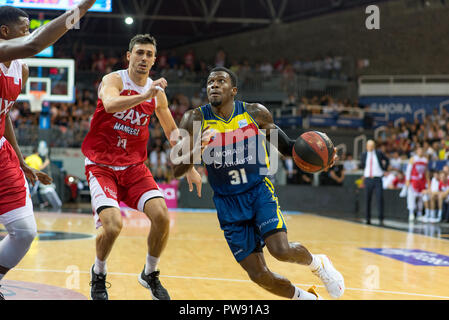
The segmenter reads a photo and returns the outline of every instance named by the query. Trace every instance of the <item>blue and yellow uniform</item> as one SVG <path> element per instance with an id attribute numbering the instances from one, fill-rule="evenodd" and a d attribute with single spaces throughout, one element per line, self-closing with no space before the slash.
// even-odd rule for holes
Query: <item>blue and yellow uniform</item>
<path id="1" fill-rule="evenodd" d="M 218 132 L 203 153 L 203 162 L 207 169 L 209 181 L 214 192 L 214 202 L 217 210 L 219 222 L 229 246 L 237 261 L 241 261 L 253 252 L 260 252 L 264 244 L 264 239 L 275 232 L 286 231 L 286 226 L 273 185 L 266 176 L 270 165 L 265 136 L 256 122 L 247 111 L 245 102 L 235 101 L 233 111 L 229 119 L 224 119 L 214 113 L 209 104 L 199 108 L 203 116 L 202 125 L 202 130 L 208 127 Z"/>

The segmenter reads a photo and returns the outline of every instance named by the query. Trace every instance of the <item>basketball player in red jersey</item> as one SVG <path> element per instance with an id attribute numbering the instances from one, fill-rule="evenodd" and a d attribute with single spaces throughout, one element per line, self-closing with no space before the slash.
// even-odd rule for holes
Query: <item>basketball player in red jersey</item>
<path id="1" fill-rule="evenodd" d="M 30 198 L 28 184 L 25 177 L 33 184 L 38 180 L 45 184 L 51 183 L 51 178 L 45 174 L 35 170 L 26 165 L 15 137 L 13 125 L 9 116 L 10 111 L 26 82 L 28 78 L 28 67 L 18 59 L 33 56 L 54 43 L 68 31 L 71 23 L 76 24 L 79 20 L 95 2 L 95 0 L 83 0 L 76 8 L 62 15 L 30 34 L 29 29 L 29 17 L 24 11 L 10 6 L 0 6 L 0 162 L 2 166 L 0 177 L 0 224 L 4 225 L 8 234 L 0 243 L 0 281 L 10 269 L 14 268 L 26 254 L 37 232 L 32 203 Z M 5 298 L 0 291 L 0 300 Z"/>
<path id="2" fill-rule="evenodd" d="M 429 173 L 428 168 L 428 161 L 427 157 L 424 153 L 424 150 L 422 146 L 418 145 L 416 149 L 415 155 L 411 157 L 407 166 L 406 173 L 407 198 L 407 207 L 409 211 L 409 221 L 414 221 L 415 217 L 414 213 L 417 208 L 417 201 L 419 206 L 418 209 L 421 210 L 423 205 L 422 202 L 422 191 L 425 190 L 427 185 L 431 186 L 430 185 Z M 418 216 L 418 220 L 422 220 L 423 216 L 421 211 Z"/>
<path id="3" fill-rule="evenodd" d="M 177 141 L 170 140 L 170 137 L 176 137 L 178 129 L 168 107 L 167 97 L 164 92 L 167 83 L 164 78 L 153 82 L 148 76 L 156 58 L 156 40 L 149 35 L 137 35 L 131 40 L 128 53 L 129 69 L 110 73 L 104 77 L 99 89 L 97 108 L 91 123 L 91 128 L 82 145 L 82 150 L 86 158 L 86 174 L 90 188 L 94 218 L 99 231 L 96 240 L 96 259 L 91 271 L 91 299 L 96 300 L 108 300 L 108 294 L 106 287 L 106 260 L 122 228 L 122 220 L 119 204 L 122 200 L 129 206 L 145 213 L 151 221 L 151 228 L 148 238 L 148 253 L 144 269 L 138 278 L 139 283 L 149 290 L 154 300 L 169 300 L 170 296 L 159 280 L 159 272 L 157 265 L 168 240 L 169 228 L 169 216 L 163 193 L 159 189 L 151 173 L 144 163 L 147 157 L 147 147 L 149 136 L 149 124 L 151 115 L 155 112 L 171 145 L 175 145 Z M 201 194 L 201 177 L 194 168 L 186 174 L 191 190 L 196 184 L 199 197 Z"/>

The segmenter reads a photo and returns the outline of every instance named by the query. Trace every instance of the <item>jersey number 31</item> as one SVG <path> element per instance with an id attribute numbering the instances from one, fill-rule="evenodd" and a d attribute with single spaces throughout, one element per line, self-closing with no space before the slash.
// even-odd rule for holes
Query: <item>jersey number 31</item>
<path id="1" fill-rule="evenodd" d="M 233 170 L 228 173 L 231 178 L 231 185 L 236 185 L 248 183 L 248 181 L 245 169 L 243 168 L 239 170 Z"/>

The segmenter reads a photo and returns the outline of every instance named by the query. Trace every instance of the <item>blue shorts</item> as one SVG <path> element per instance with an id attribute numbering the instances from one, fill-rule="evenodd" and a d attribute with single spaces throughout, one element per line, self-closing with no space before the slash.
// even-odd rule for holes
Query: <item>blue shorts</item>
<path id="1" fill-rule="evenodd" d="M 236 260 L 240 262 L 254 252 L 261 252 L 265 244 L 264 239 L 269 236 L 277 232 L 287 230 L 285 222 L 279 206 L 278 199 L 273 186 L 269 179 L 266 178 L 263 182 L 244 193 L 236 195 L 226 196 L 215 195 L 213 199 L 217 210 L 220 226 L 223 231 L 228 244 Z"/>

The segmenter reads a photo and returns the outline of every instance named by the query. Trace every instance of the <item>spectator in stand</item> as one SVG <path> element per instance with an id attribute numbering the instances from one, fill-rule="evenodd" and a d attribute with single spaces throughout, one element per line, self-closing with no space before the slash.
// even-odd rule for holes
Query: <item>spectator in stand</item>
<path id="1" fill-rule="evenodd" d="M 188 50 L 184 56 L 184 64 L 185 68 L 192 72 L 194 72 L 195 68 L 195 56 L 194 51 L 192 48 Z"/>
<path id="2" fill-rule="evenodd" d="M 345 176 L 345 171 L 343 165 L 344 164 L 338 163 L 331 168 L 330 168 L 328 172 L 322 172 L 320 175 L 320 183 L 321 185 L 332 186 L 342 186 Z"/>
<path id="3" fill-rule="evenodd" d="M 215 67 L 225 67 L 226 65 L 226 61 L 227 57 L 225 52 L 223 48 L 219 48 L 216 54 L 215 59 Z"/>
<path id="4" fill-rule="evenodd" d="M 273 67 L 276 72 L 281 73 L 282 73 L 287 63 L 286 59 L 282 57 L 275 62 Z"/>
<path id="5" fill-rule="evenodd" d="M 102 74 L 103 74 L 106 72 L 107 64 L 107 60 L 103 52 L 100 52 L 98 57 L 94 62 L 92 66 L 92 71 L 96 71 Z"/>
<path id="6" fill-rule="evenodd" d="M 295 94 L 290 94 L 286 100 L 284 101 L 283 102 L 283 107 L 288 108 L 288 107 L 293 108 L 297 107 L 297 99 Z"/>
<path id="7" fill-rule="evenodd" d="M 346 173 L 351 173 L 357 170 L 358 170 L 358 166 L 357 161 L 353 159 L 353 157 L 351 153 L 347 153 L 343 158 L 344 159 L 343 163 L 343 167 Z"/>
<path id="8" fill-rule="evenodd" d="M 449 157 L 449 141 L 442 139 L 440 145 L 440 151 L 439 149 L 438 156 L 439 160 L 447 160 Z"/>
<path id="9" fill-rule="evenodd" d="M 399 155 L 399 151 L 395 151 L 391 153 L 390 160 L 390 165 L 393 170 L 402 171 L 403 169 L 403 162 Z"/>
<path id="10" fill-rule="evenodd" d="M 392 182 L 389 187 L 389 189 L 402 189 L 405 185 L 406 181 L 404 173 L 401 171 L 397 171 L 396 177 L 395 178 Z"/>
<path id="11" fill-rule="evenodd" d="M 234 58 L 231 64 L 230 70 L 234 72 L 235 74 L 239 74 L 240 72 L 241 66 L 239 62 L 235 59 Z"/>
<path id="12" fill-rule="evenodd" d="M 170 54 L 167 59 L 167 62 L 171 69 L 174 69 L 176 65 L 177 67 L 179 64 L 179 59 L 177 55 L 175 50 L 171 50 Z"/>
<path id="13" fill-rule="evenodd" d="M 265 60 L 260 66 L 259 70 L 263 75 L 266 79 L 267 78 L 271 77 L 274 69 L 272 64 L 267 60 Z"/>

